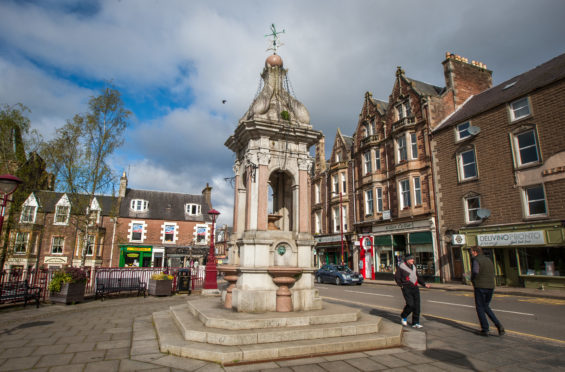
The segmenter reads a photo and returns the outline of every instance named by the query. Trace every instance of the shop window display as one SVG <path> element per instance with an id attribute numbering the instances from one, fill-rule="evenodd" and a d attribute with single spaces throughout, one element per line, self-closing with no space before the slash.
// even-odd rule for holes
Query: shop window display
<path id="1" fill-rule="evenodd" d="M 565 249 L 561 248 L 519 248 L 518 251 L 520 266 L 520 271 L 521 275 L 561 276 L 565 276 Z"/>

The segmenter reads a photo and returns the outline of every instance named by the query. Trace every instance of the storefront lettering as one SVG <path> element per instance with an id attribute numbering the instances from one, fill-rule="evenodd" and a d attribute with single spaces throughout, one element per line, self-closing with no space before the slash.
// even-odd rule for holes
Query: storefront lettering
<path id="1" fill-rule="evenodd" d="M 151 252 L 152 248 L 150 247 L 127 247 L 126 250 L 129 251 L 149 252 Z"/>
<path id="2" fill-rule="evenodd" d="M 55 264 L 66 264 L 67 262 L 67 257 L 58 257 L 48 256 L 44 258 L 44 263 Z"/>
<path id="3" fill-rule="evenodd" d="M 526 232 L 514 232 L 508 233 L 486 234 L 477 235 L 478 246 L 502 246 L 525 245 L 541 245 L 545 244 L 544 231 L 528 231 Z"/>
<path id="4" fill-rule="evenodd" d="M 414 225 L 412 222 L 408 222 L 406 223 L 400 223 L 398 224 L 385 226 L 385 229 L 388 231 L 396 230 L 409 229 L 414 227 Z"/>

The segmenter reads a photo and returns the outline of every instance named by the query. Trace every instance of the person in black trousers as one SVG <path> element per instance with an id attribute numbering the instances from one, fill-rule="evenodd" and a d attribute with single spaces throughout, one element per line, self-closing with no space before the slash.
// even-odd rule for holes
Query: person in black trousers
<path id="1" fill-rule="evenodd" d="M 495 275 L 494 266 L 491 260 L 482 253 L 482 249 L 477 246 L 468 248 L 472 257 L 472 265 L 471 280 L 474 287 L 474 291 L 476 310 L 481 327 L 480 336 L 489 336 L 489 323 L 486 316 L 488 316 L 497 328 L 500 336 L 505 334 L 504 328 L 490 307 L 490 303 L 494 294 L 495 282 Z"/>
<path id="2" fill-rule="evenodd" d="M 408 326 L 407 317 L 412 313 L 412 328 L 422 328 L 419 318 L 420 316 L 420 298 L 419 285 L 430 288 L 430 285 L 425 283 L 424 279 L 417 272 L 416 266 L 414 264 L 414 257 L 409 254 L 404 258 L 404 262 L 399 264 L 395 273 L 395 281 L 401 288 L 406 304 L 401 314 L 401 322 L 403 326 Z"/>

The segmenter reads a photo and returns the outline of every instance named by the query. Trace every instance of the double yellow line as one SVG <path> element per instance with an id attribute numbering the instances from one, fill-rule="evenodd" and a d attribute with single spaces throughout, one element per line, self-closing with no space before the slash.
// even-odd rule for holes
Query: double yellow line
<path id="1" fill-rule="evenodd" d="M 348 300 L 325 296 L 322 296 L 323 299 L 353 304 L 368 307 L 376 308 L 385 310 L 398 312 L 402 311 L 402 309 L 383 306 Z M 562 344 L 565 344 L 565 340 L 556 339 L 547 337 L 530 334 L 506 329 L 506 333 L 532 338 L 540 340 L 554 342 Z M 423 315 L 427 317 L 445 320 L 472 327 L 476 326 L 476 323 L 473 323 L 450 318 L 438 316 L 433 314 L 423 313 Z"/>

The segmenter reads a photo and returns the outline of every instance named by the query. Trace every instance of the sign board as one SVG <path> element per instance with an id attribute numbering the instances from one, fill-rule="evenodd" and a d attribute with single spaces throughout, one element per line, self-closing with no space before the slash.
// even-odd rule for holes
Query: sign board
<path id="1" fill-rule="evenodd" d="M 531 245 L 544 245 L 545 243 L 544 231 L 540 230 L 538 231 L 512 232 L 505 233 L 485 234 L 477 235 L 478 246 L 484 247 L 499 246 L 508 246 Z"/>
<path id="2" fill-rule="evenodd" d="M 44 263 L 49 264 L 66 264 L 67 262 L 67 257 L 65 256 L 48 256 L 44 257 Z"/>
<path id="3" fill-rule="evenodd" d="M 390 210 L 383 210 L 382 215 L 382 219 L 385 220 L 389 220 L 391 219 L 391 215 Z"/>
<path id="4" fill-rule="evenodd" d="M 463 234 L 453 234 L 451 240 L 451 244 L 454 245 L 462 245 L 466 244 L 466 236 Z"/>
<path id="5" fill-rule="evenodd" d="M 332 236 L 316 237 L 315 240 L 319 243 L 336 242 L 341 241 L 341 236 L 339 235 L 330 235 Z"/>

